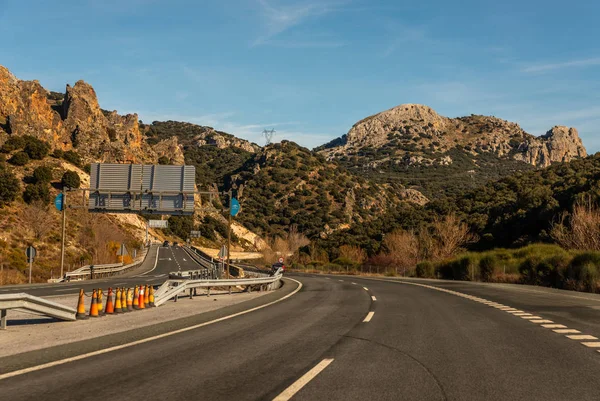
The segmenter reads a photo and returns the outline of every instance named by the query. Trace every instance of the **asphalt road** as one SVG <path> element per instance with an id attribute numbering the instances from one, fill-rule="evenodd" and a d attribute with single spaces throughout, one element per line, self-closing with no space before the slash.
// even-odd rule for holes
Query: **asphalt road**
<path id="1" fill-rule="evenodd" d="M 118 276 L 89 280 L 49 284 L 16 285 L 4 286 L 0 287 L 0 295 L 4 294 L 24 292 L 37 296 L 65 295 L 78 293 L 81 288 L 88 292 L 95 288 L 101 287 L 105 289 L 109 287 L 131 287 L 142 284 L 155 285 L 163 283 L 168 277 L 169 272 L 192 270 L 202 268 L 186 252 L 182 247 L 165 247 L 159 246 L 158 248 L 158 260 L 153 250 L 150 250 L 143 264 L 132 271 Z"/>
<path id="2" fill-rule="evenodd" d="M 573 339 L 553 330 L 578 330 L 580 336 L 600 336 L 600 297 L 534 288 L 425 281 L 405 281 L 348 277 L 291 275 L 305 285 L 299 292 L 282 301 L 252 312 L 114 351 L 0 380 L 0 393 L 5 400 L 104 400 L 108 399 L 255 400 L 286 399 L 305 400 L 600 400 L 600 353 L 586 340 Z M 138 339 L 134 333 L 129 335 L 109 336 L 92 344 L 76 344 L 66 349 L 51 349 L 11 359 L 0 359 L 0 374 L 93 350 Z M 288 280 L 282 290 L 207 316 L 198 316 L 196 321 L 174 322 L 156 328 L 154 334 L 163 333 L 229 314 L 291 293 L 296 284 Z"/>

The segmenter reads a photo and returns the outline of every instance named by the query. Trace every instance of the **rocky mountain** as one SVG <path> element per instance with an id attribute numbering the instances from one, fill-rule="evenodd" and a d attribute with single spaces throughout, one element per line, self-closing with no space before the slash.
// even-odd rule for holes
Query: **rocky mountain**
<path id="1" fill-rule="evenodd" d="M 10 135 L 16 136 L 29 135 L 48 142 L 53 149 L 59 149 L 63 151 L 76 150 L 86 162 L 92 161 L 115 162 L 156 162 L 157 154 L 152 147 L 145 141 L 140 128 L 137 114 L 119 115 L 116 111 L 108 112 L 100 108 L 95 91 L 92 86 L 80 80 L 72 86 L 67 85 L 64 94 L 46 91 L 38 81 L 23 81 L 18 79 L 4 67 L 0 66 L 0 142 L 4 142 Z M 164 145 L 158 148 L 173 151 L 172 158 L 177 158 L 176 150 Z"/>
<path id="2" fill-rule="evenodd" d="M 352 169 L 364 172 L 372 178 L 383 175 L 382 179 L 399 178 L 406 185 L 413 185 L 429 194 L 448 184 L 452 186 L 458 181 L 465 180 L 476 186 L 495 178 L 532 167 L 546 167 L 556 162 L 562 162 L 587 156 L 586 151 L 576 129 L 556 125 L 544 135 L 537 137 L 529 134 L 516 124 L 494 117 L 472 115 L 467 117 L 451 118 L 440 116 L 430 107 L 413 104 L 404 104 L 356 122 L 346 135 L 316 149 L 320 153 L 330 160 L 336 159 Z M 431 179 L 444 181 L 429 188 L 423 186 L 423 181 Z"/>

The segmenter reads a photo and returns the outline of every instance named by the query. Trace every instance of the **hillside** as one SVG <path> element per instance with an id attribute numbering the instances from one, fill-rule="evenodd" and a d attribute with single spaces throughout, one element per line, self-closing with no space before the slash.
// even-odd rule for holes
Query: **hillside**
<path id="1" fill-rule="evenodd" d="M 330 160 L 338 160 L 349 169 L 379 182 L 397 182 L 420 191 L 431 198 L 479 186 L 485 183 L 514 173 L 586 156 L 587 154 L 576 129 L 556 125 L 543 136 L 536 137 L 529 134 L 516 124 L 494 117 L 472 115 L 468 117 L 452 118 L 443 117 L 427 106 L 405 104 L 364 119 L 356 123 L 346 135 L 316 149 L 320 153 Z"/>

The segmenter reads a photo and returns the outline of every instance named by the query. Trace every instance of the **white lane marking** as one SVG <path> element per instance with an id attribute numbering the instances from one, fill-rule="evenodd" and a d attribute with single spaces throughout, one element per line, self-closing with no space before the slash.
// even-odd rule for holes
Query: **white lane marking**
<path id="1" fill-rule="evenodd" d="M 321 372 L 330 364 L 335 360 L 333 359 L 324 359 L 318 364 L 306 373 L 295 382 L 276 397 L 272 401 L 285 401 L 289 400 L 299 391 L 307 384 L 313 379 Z"/>
<path id="2" fill-rule="evenodd" d="M 353 282 L 350 284 L 357 285 L 357 283 Z"/>
<path id="3" fill-rule="evenodd" d="M 345 280 L 338 280 L 339 282 L 343 282 Z"/>
<path id="4" fill-rule="evenodd" d="M 160 249 L 160 246 L 157 250 L 155 261 L 153 268 L 148 271 L 141 274 L 142 275 L 148 274 L 149 273 L 155 270 L 157 266 L 158 259 L 161 247 Z"/>
<path id="5" fill-rule="evenodd" d="M 555 329 L 553 331 L 559 334 L 577 334 L 582 333 L 578 330 L 572 329 Z"/>
<path id="6" fill-rule="evenodd" d="M 580 343 L 587 347 L 592 348 L 600 348 L 600 342 L 584 342 Z"/>
<path id="7" fill-rule="evenodd" d="M 364 290 L 367 291 L 368 291 L 368 288 L 367 287 L 363 287 Z"/>
<path id="8" fill-rule="evenodd" d="M 538 324 L 550 324 L 554 323 L 553 321 L 545 319 L 542 319 L 538 320 L 530 320 L 530 322 Z"/>
<path id="9" fill-rule="evenodd" d="M 376 301 L 377 300 L 375 296 L 371 296 L 372 300 L 372 301 Z"/>
<path id="10" fill-rule="evenodd" d="M 513 313 L 513 315 L 522 317 L 525 316 L 534 316 L 530 313 L 524 312 L 520 312 L 516 313 Z"/>
<path id="11" fill-rule="evenodd" d="M 524 311 L 520 310 L 515 310 L 513 311 L 507 311 L 508 313 L 515 314 L 524 313 Z"/>
<path id="12" fill-rule="evenodd" d="M 77 288 L 67 288 L 65 289 L 56 289 L 55 292 L 59 292 L 74 291 L 78 291 Z"/>
<path id="13" fill-rule="evenodd" d="M 548 329 L 566 329 L 567 327 L 567 326 L 560 324 L 542 324 L 541 326 Z"/>
<path id="14" fill-rule="evenodd" d="M 364 319 L 363 322 L 370 322 L 374 314 L 374 311 L 370 311 Z"/>
<path id="15" fill-rule="evenodd" d="M 272 305 L 282 301 L 294 295 L 301 290 L 303 286 L 301 282 L 291 278 L 286 278 L 299 284 L 298 288 L 283 297 L 269 303 L 236 313 L 206 322 L 154 336 L 124 344 L 75 356 L 15 371 L 3 374 L 0 374 L 0 380 L 21 375 L 27 373 L 36 371 L 95 356 L 149 342 L 199 328 L 216 323 L 249 313 Z"/>
<path id="16" fill-rule="evenodd" d="M 331 279 L 329 277 L 325 277 L 325 279 Z"/>
<path id="17" fill-rule="evenodd" d="M 529 315 L 531 316 L 519 316 L 523 319 L 532 320 L 544 320 L 539 316 Z"/>
<path id="18" fill-rule="evenodd" d="M 567 335 L 566 337 L 573 340 L 597 340 L 597 338 L 593 336 L 589 335 Z"/>
<path id="19" fill-rule="evenodd" d="M 119 283 L 114 283 L 115 286 L 127 284 L 125 282 L 121 282 Z"/>
<path id="20" fill-rule="evenodd" d="M 159 278 L 167 276 L 167 274 L 160 274 L 162 275 L 158 275 L 155 277 Z"/>

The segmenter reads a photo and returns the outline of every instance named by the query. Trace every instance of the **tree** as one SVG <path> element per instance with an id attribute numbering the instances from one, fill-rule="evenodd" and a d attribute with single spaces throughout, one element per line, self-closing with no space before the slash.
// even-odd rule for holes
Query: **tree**
<path id="1" fill-rule="evenodd" d="M 76 172 L 72 171 L 66 171 L 63 175 L 61 179 L 61 185 L 62 185 L 64 189 L 65 187 L 70 188 L 79 188 L 81 184 L 81 181 L 79 176 Z"/>
<path id="2" fill-rule="evenodd" d="M 48 143 L 32 136 L 28 135 L 24 137 L 26 143 L 24 149 L 24 150 L 28 155 L 31 159 L 37 160 L 41 160 L 48 155 L 51 147 Z"/>
<path id="3" fill-rule="evenodd" d="M 7 139 L 7 140 L 3 145 L 0 151 L 4 153 L 9 153 L 15 150 L 22 149 L 25 145 L 25 140 L 20 136 L 12 136 Z"/>
<path id="4" fill-rule="evenodd" d="M 30 159 L 27 153 L 23 151 L 20 151 L 16 153 L 7 161 L 10 163 L 16 166 L 23 166 L 29 163 Z"/>
<path id="5" fill-rule="evenodd" d="M 553 224 L 550 235 L 559 245 L 566 249 L 571 249 L 591 251 L 600 251 L 600 211 L 592 202 L 590 198 L 584 201 L 580 201 L 576 203 L 571 214 L 565 212 L 559 217 L 558 222 Z"/>
<path id="6" fill-rule="evenodd" d="M 453 212 L 442 218 L 435 216 L 433 223 L 433 234 L 436 244 L 434 252 L 435 259 L 445 259 L 454 255 L 465 245 L 475 241 L 476 237 L 471 233 L 468 226 L 457 217 Z"/>
<path id="7" fill-rule="evenodd" d="M 40 241 L 44 239 L 50 231 L 52 231 L 54 219 L 53 220 L 52 210 L 45 204 L 41 201 L 38 200 L 33 202 L 24 208 L 23 211 L 22 216 L 27 226 L 33 233 L 36 240 Z"/>
<path id="8" fill-rule="evenodd" d="M 36 184 L 29 184 L 27 185 L 23 195 L 23 199 L 28 203 L 32 203 L 38 201 L 42 202 L 42 203 L 46 204 L 50 202 L 50 196 L 49 185 L 46 183 L 38 183 Z"/>
<path id="9" fill-rule="evenodd" d="M 53 175 L 53 170 L 51 167 L 45 166 L 41 166 L 34 169 L 33 175 L 34 183 L 48 183 L 52 181 Z"/>
<path id="10" fill-rule="evenodd" d="M 168 220 L 169 230 L 171 233 L 185 240 L 189 239 L 190 232 L 193 228 L 193 218 L 189 216 L 171 216 Z"/>
<path id="11" fill-rule="evenodd" d="M 0 164 L 0 206 L 11 202 L 15 200 L 20 190 L 20 184 L 14 173 L 6 168 L 3 168 Z"/>
<path id="12" fill-rule="evenodd" d="M 63 159 L 72 164 L 79 167 L 82 165 L 82 160 L 80 155 L 76 152 L 72 150 L 70 150 L 63 153 Z"/>

